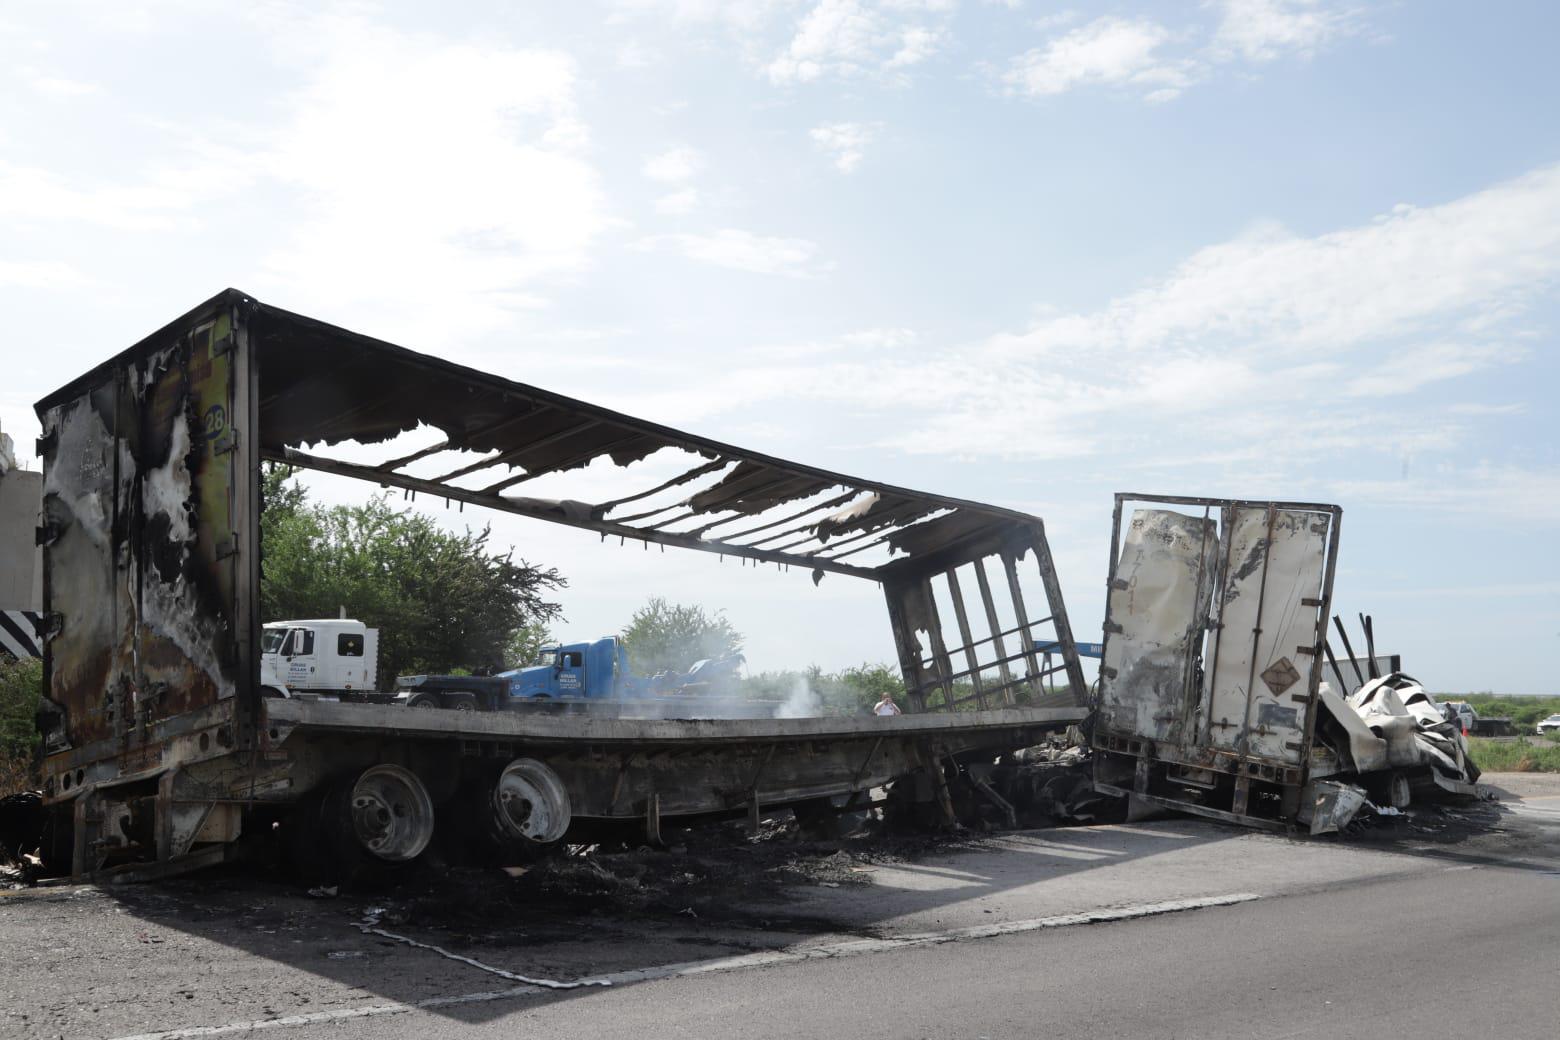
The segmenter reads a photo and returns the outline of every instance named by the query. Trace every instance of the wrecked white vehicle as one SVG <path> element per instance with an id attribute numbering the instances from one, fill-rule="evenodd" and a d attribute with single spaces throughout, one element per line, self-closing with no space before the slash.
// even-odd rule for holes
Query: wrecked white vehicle
<path id="1" fill-rule="evenodd" d="M 1475 795 L 1479 769 L 1469 758 L 1461 720 L 1446 713 L 1413 677 L 1397 672 L 1371 680 L 1345 700 L 1323 683 L 1319 692 L 1318 738 L 1309 770 L 1315 796 L 1303 802 L 1297 818 L 1315 833 L 1341 829 L 1367 803 L 1377 811 L 1406 809 L 1417 793 L 1447 792 L 1458 795 Z M 1336 790 L 1342 785 L 1354 789 L 1347 796 Z"/>

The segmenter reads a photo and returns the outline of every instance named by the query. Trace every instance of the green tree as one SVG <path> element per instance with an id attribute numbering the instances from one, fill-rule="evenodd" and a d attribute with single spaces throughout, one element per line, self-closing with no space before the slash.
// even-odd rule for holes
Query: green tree
<path id="1" fill-rule="evenodd" d="M 556 569 L 542 569 L 489 548 L 490 529 L 457 534 L 444 530 L 424 515 L 392 509 L 386 494 L 359 505 L 327 507 L 309 502 L 305 491 L 284 472 L 274 468 L 264 476 L 265 510 L 262 514 L 262 612 L 267 621 L 337 616 L 342 611 L 380 630 L 379 674 L 382 687 L 399 674 L 505 667 L 518 635 L 562 616 L 560 606 L 544 597 L 567 583 Z"/>
<path id="2" fill-rule="evenodd" d="M 685 671 L 694 661 L 741 652 L 744 639 L 720 610 L 708 615 L 702 607 L 670 604 L 663 597 L 654 597 L 635 612 L 621 636 L 629 655 L 631 669 L 641 675 L 652 675 L 662 671 Z"/>
<path id="3" fill-rule="evenodd" d="M 35 725 L 35 714 L 42 696 L 43 666 L 41 659 L 31 658 L 15 660 L 0 654 L 0 756 L 23 756 L 31 754 L 39 741 Z"/>
<path id="4" fill-rule="evenodd" d="M 29 658 L 15 661 L 0 653 L 0 797 L 37 787 L 40 781 L 37 771 L 40 751 L 34 718 L 42 693 L 43 668 L 41 660 Z"/>
<path id="5" fill-rule="evenodd" d="M 531 664 L 537 660 L 542 647 L 559 644 L 560 640 L 545 621 L 537 619 L 519 628 L 512 634 L 505 659 L 511 668 Z"/>

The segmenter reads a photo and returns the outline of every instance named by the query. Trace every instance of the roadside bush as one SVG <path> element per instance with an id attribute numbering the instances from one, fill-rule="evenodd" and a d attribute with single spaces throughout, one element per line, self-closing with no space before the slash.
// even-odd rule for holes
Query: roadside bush
<path id="1" fill-rule="evenodd" d="M 37 742 L 34 717 L 42 691 L 42 661 L 35 659 L 13 661 L 8 658 L 0 658 L 0 796 L 36 787 Z"/>
<path id="2" fill-rule="evenodd" d="M 1560 772 L 1560 743 L 1546 738 L 1521 737 L 1514 740 L 1505 740 L 1475 737 L 1469 739 L 1469 755 L 1482 772 Z"/>

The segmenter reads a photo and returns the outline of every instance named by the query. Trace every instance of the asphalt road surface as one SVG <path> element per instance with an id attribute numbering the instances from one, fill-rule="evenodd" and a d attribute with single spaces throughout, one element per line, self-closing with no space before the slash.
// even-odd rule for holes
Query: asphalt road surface
<path id="1" fill-rule="evenodd" d="M 869 869 L 871 884 L 805 883 L 718 925 L 685 917 L 582 920 L 579 926 L 504 938 L 469 929 L 459 934 L 354 901 L 313 901 L 258 884 L 197 893 L 168 884 L 118 892 L 91 889 L 35 890 L 0 896 L 0 944 L 9 968 L 0 978 L 0 1036 L 72 1038 L 258 1036 L 282 1038 L 627 1037 L 1314 1037 L 1553 1037 L 1560 1034 L 1560 778 L 1516 778 L 1497 820 L 1469 837 L 1419 825 L 1380 840 L 1294 840 L 1189 820 L 1016 834 Z M 546 982 L 601 983 L 550 990 Z"/>

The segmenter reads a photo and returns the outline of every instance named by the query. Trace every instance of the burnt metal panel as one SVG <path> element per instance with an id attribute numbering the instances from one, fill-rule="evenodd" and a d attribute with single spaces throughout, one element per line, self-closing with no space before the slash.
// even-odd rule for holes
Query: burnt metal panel
<path id="1" fill-rule="evenodd" d="M 113 738 L 128 770 L 157 755 L 146 735 L 162 720 L 233 697 L 245 685 L 251 632 L 255 526 L 251 496 L 256 473 L 248 430 L 250 382 L 233 309 L 222 299 L 165 329 L 135 352 L 39 405 L 43 429 L 45 610 L 51 622 L 45 653 L 49 751 Z"/>
<path id="2" fill-rule="evenodd" d="M 913 708 L 973 709 L 986 705 L 993 696 L 1008 704 L 1053 707 L 1086 706 L 1088 693 L 1043 530 L 1038 523 L 1007 529 L 996 539 L 983 538 L 938 548 L 923 560 L 913 558 L 882 568 L 884 592 L 889 603 L 902 673 Z M 1020 589 L 1017 566 L 1033 553 L 1051 614 L 1030 620 Z M 974 566 L 981 603 L 990 634 L 983 639 L 971 639 L 965 588 L 953 576 L 954 569 L 967 563 Z M 1013 628 L 1001 629 L 985 567 L 989 561 L 1001 568 L 1017 622 Z M 958 644 L 948 644 L 933 594 L 932 582 L 946 577 L 958 627 Z M 1066 689 L 1048 690 L 1046 680 L 1057 675 L 1065 676 Z M 1062 662 L 1049 668 L 1042 662 L 1053 654 Z M 1017 639 L 1017 652 L 1007 653 L 1009 639 Z"/>
<path id="3" fill-rule="evenodd" d="M 1193 678 L 1211 603 L 1219 544 L 1215 520 L 1160 509 L 1137 509 L 1128 520 L 1115 571 L 1108 590 L 1107 622 L 1110 628 L 1102 664 L 1105 674 L 1099 706 L 1102 725 L 1159 742 L 1178 739 L 1186 715 L 1194 708 L 1200 692 Z"/>

